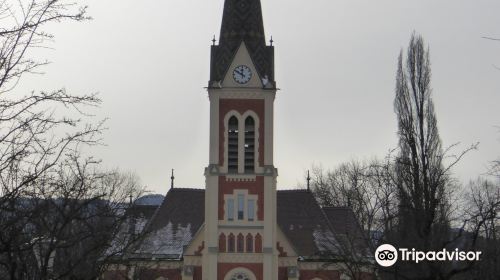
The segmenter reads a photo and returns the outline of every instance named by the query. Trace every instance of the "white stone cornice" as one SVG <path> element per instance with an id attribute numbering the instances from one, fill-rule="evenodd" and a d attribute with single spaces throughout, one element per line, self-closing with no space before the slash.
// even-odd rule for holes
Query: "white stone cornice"
<path id="1" fill-rule="evenodd" d="M 274 100 L 276 94 L 276 90 L 265 90 L 261 88 L 221 88 L 219 89 L 208 89 L 208 94 L 211 101 L 214 97 L 228 99 L 261 99 L 270 98 Z"/>
<path id="2" fill-rule="evenodd" d="M 263 255 L 259 253 L 220 253 L 218 256 L 218 262 L 223 263 L 261 263 L 263 260 Z"/>

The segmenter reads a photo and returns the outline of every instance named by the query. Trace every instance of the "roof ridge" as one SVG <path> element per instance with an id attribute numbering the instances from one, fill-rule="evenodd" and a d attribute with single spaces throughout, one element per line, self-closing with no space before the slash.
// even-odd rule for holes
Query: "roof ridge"
<path id="1" fill-rule="evenodd" d="M 348 206 L 323 206 L 322 209 L 331 210 L 329 209 L 336 210 L 344 209 L 348 210 L 352 210 L 352 208 Z"/>
<path id="2" fill-rule="evenodd" d="M 287 189 L 283 190 L 277 190 L 277 192 L 310 192 L 309 190 L 305 189 Z"/>
<path id="3" fill-rule="evenodd" d="M 174 187 L 176 188 L 172 188 L 168 191 L 170 192 L 171 191 L 187 191 L 185 190 L 190 191 L 205 191 L 205 189 L 199 188 L 184 188 Z"/>

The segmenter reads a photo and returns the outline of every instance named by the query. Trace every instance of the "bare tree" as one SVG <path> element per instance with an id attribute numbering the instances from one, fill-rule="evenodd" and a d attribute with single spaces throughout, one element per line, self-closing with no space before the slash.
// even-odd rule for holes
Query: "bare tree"
<path id="1" fill-rule="evenodd" d="M 407 212 L 408 225 L 404 225 L 404 231 L 413 232 L 426 242 L 428 241 L 437 213 L 439 202 L 445 199 L 442 195 L 448 176 L 443 167 L 442 162 L 444 157 L 438 132 L 433 102 L 431 96 L 430 80 L 431 76 L 429 53 L 425 48 L 422 37 L 413 34 L 411 38 L 406 61 L 406 67 L 403 66 L 403 55 L 401 51 L 398 62 L 398 69 L 396 79 L 396 96 L 394 104 L 396 114 L 398 119 L 399 153 L 396 164 L 398 169 L 398 190 L 402 211 Z M 430 244 L 417 244 L 420 246 L 428 247 Z"/>
<path id="2" fill-rule="evenodd" d="M 454 276 L 462 277 L 458 279 L 497 279 L 500 275 L 500 241 L 499 237 L 500 233 L 500 185 L 497 179 L 496 183 L 486 178 L 480 178 L 475 181 L 471 182 L 468 189 L 463 198 L 465 206 L 462 213 L 462 225 L 454 236 L 453 242 L 460 245 L 464 250 L 477 251 L 481 252 L 481 262 L 467 262 L 457 265 L 450 270 L 446 276 L 448 280 Z"/>
<path id="3" fill-rule="evenodd" d="M 334 169 L 326 171 L 317 166 L 313 167 L 312 190 L 320 205 L 324 207 L 349 207 L 355 217 L 356 222 L 352 229 L 341 232 L 335 232 L 335 239 L 325 238 L 325 240 L 331 240 L 329 244 L 334 250 L 323 252 L 332 262 L 326 262 L 326 266 L 333 264 L 340 265 L 341 272 L 353 279 L 364 279 L 369 274 L 373 275 L 374 271 L 373 260 L 373 249 L 380 238 L 384 239 L 384 233 L 391 232 L 393 222 L 397 208 L 395 188 L 390 175 L 391 167 L 388 161 L 373 160 L 368 163 L 353 160 Z"/>
<path id="4" fill-rule="evenodd" d="M 350 207 L 354 211 L 361 226 L 367 234 L 378 232 L 382 233 L 388 231 L 393 219 L 396 207 L 395 187 L 390 173 L 392 167 L 388 161 L 374 160 L 368 163 L 353 160 L 349 162 L 341 164 L 335 169 L 325 171 L 321 166 L 313 166 L 312 189 L 315 196 L 321 206 Z"/>
<path id="5" fill-rule="evenodd" d="M 84 159 L 76 155 L 72 155 L 59 163 L 57 167 L 49 170 L 36 179 L 30 187 L 32 195 L 20 197 L 11 211 L 4 211 L 2 216 L 4 224 L 10 224 L 0 235 L 5 242 L 1 243 L 4 252 L 0 257 L 3 267 L 0 268 L 0 275 L 10 273 L 9 279 L 58 279 L 79 278 L 90 279 L 99 276 L 105 266 L 105 259 L 119 252 L 115 248 L 109 250 L 114 237 L 125 223 L 127 218 L 124 214 L 128 207 L 130 198 L 137 198 L 141 193 L 142 189 L 139 185 L 136 177 L 114 171 L 104 172 L 98 169 L 99 163 L 90 158 Z M 121 244 L 122 251 L 128 244 Z"/>
<path id="6" fill-rule="evenodd" d="M 453 178 L 452 168 L 462 160 L 465 154 L 477 148 L 477 144 L 473 144 L 453 155 L 458 143 L 443 149 L 440 139 L 430 83 L 431 75 L 429 52 L 421 36 L 413 34 L 404 60 L 402 50 L 398 60 L 394 106 L 398 122 L 399 145 L 395 152 L 390 152 L 384 161 L 374 161 L 370 164 L 355 162 L 346 163 L 333 170 L 325 171 L 321 168 L 314 168 L 313 177 L 313 190 L 319 203 L 324 206 L 349 206 L 354 210 L 363 228 L 368 231 L 377 233 L 382 242 L 405 248 L 415 248 L 422 251 L 433 251 L 458 248 L 465 250 L 485 250 L 488 256 L 498 255 L 498 241 L 499 185 L 490 183 L 473 183 L 467 195 L 460 196 L 461 185 Z M 470 262 L 455 263 L 439 262 L 426 262 L 415 264 L 410 262 L 398 263 L 391 268 L 381 269 L 379 274 L 385 279 L 469 279 L 474 276 L 478 279 L 498 279 L 498 271 L 483 267 L 487 262 L 492 268 L 498 264 L 498 257 L 488 257 L 488 261 L 481 264 Z M 345 246 L 340 251 L 345 253 L 346 258 L 356 263 L 356 252 L 348 250 L 354 246 Z M 498 181 L 499 162 L 495 160 L 489 173 Z"/>
<path id="7" fill-rule="evenodd" d="M 49 0 L 45 1 L 35 0 L 14 1 L 2 0 L 0 3 L 0 18 L 2 25 L 0 29 L 0 94 L 11 91 L 17 84 L 23 75 L 27 73 L 38 73 L 40 66 L 46 65 L 48 61 L 39 61 L 27 55 L 31 51 L 35 49 L 47 47 L 47 41 L 53 40 L 53 35 L 46 31 L 45 26 L 51 23 L 56 23 L 64 20 L 81 21 L 89 19 L 86 13 L 86 7 L 79 6 L 75 3 L 62 0 Z"/>
<path id="8" fill-rule="evenodd" d="M 488 172 L 490 176 L 496 177 L 499 181 L 500 179 L 500 157 L 499 157 L 495 160 L 494 160 L 491 162 L 489 172 Z"/>
<path id="9" fill-rule="evenodd" d="M 138 196 L 142 191 L 135 178 L 116 171 L 103 171 L 99 166 L 99 161 L 79 155 L 82 148 L 101 144 L 103 121 L 95 121 L 89 110 L 99 106 L 101 101 L 95 94 L 81 95 L 71 95 L 63 88 L 50 91 L 20 93 L 17 86 L 27 74 L 39 74 L 47 61 L 34 58 L 34 50 L 49 47 L 54 36 L 47 31 L 47 26 L 65 21 L 79 22 L 87 20 L 86 7 L 64 0 L 24 0 L 16 1 L 0 0 L 0 279 L 91 279 L 99 275 L 104 259 L 117 252 L 109 250 L 113 235 L 120 230 L 125 219 L 124 215 L 130 199 Z"/>
<path id="10" fill-rule="evenodd" d="M 396 92 L 394 106 L 398 122 L 399 149 L 395 161 L 395 182 L 397 189 L 399 206 L 398 213 L 398 237 L 393 242 L 403 247 L 416 248 L 423 251 L 429 251 L 443 248 L 447 243 L 449 238 L 451 201 L 450 194 L 456 185 L 451 175 L 451 168 L 458 163 L 467 152 L 476 148 L 477 144 L 472 145 L 456 155 L 452 155 L 451 151 L 456 145 L 443 149 L 439 135 L 430 82 L 431 76 L 429 49 L 425 47 L 422 37 L 414 33 L 410 40 L 405 63 L 403 63 L 403 52 L 400 53 L 396 78 Z M 414 277 L 418 275 L 419 279 L 443 279 L 444 266 L 423 263 L 418 265 L 408 265 L 399 272 L 407 277 Z"/>
<path id="11" fill-rule="evenodd" d="M 500 164 L 498 160 L 492 161 L 488 172 L 480 177 L 475 181 L 469 183 L 468 188 L 463 197 L 463 202 L 464 206 L 461 219 L 462 226 L 457 237 L 462 239 L 464 244 L 471 250 L 481 251 L 481 261 L 476 263 L 469 263 L 452 271 L 455 275 L 464 271 L 468 278 L 485 279 L 498 279 L 500 276 L 500 188 Z"/>
<path id="12" fill-rule="evenodd" d="M 330 249 L 318 253 L 318 257 L 327 261 L 323 263 L 322 268 L 326 268 L 333 266 L 343 275 L 348 277 L 348 279 L 355 280 L 372 279 L 372 276 L 375 275 L 376 268 L 373 262 L 373 251 L 362 231 L 355 230 L 351 232 L 338 232 L 334 233 L 334 239 L 330 234 L 325 234 L 321 237 L 326 241 Z"/>
<path id="13" fill-rule="evenodd" d="M 100 101 L 95 94 L 79 96 L 70 95 L 63 89 L 58 89 L 51 92 L 33 92 L 22 97 L 13 91 L 23 76 L 28 73 L 38 73 L 40 67 L 49 62 L 38 62 L 27 54 L 34 49 L 46 46 L 46 41 L 52 39 L 52 35 L 43 29 L 47 24 L 64 20 L 82 21 L 89 18 L 85 16 L 85 7 L 78 7 L 73 3 L 58 0 L 40 1 L 33 0 L 29 1 L 0 1 L 0 18 L 1 22 L 0 37 L 0 179 L 1 186 L 0 193 L 4 199 L 24 195 L 23 190 L 44 172 L 57 164 L 66 152 L 77 149 L 82 144 L 95 144 L 99 142 L 99 135 L 102 130 L 102 121 L 96 124 L 84 123 L 81 117 L 89 117 L 84 111 L 85 107 L 99 106 Z M 70 115 L 77 116 L 70 119 Z"/>

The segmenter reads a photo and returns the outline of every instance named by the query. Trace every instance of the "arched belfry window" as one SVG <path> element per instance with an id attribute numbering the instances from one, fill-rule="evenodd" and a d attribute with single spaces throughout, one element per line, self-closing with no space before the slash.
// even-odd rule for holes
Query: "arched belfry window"
<path id="1" fill-rule="evenodd" d="M 237 173 L 238 171 L 238 132 L 239 134 L 238 127 L 238 119 L 234 116 L 233 116 L 229 119 L 228 126 L 228 172 L 231 173 Z"/>
<path id="2" fill-rule="evenodd" d="M 250 116 L 248 116 L 245 120 L 245 128 L 244 161 L 245 173 L 253 173 L 254 171 L 255 151 L 255 123 L 254 119 Z"/>

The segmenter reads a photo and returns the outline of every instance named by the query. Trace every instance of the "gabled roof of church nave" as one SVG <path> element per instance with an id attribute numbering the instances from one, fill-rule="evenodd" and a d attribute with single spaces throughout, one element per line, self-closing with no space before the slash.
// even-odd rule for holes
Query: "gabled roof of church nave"
<path id="1" fill-rule="evenodd" d="M 178 259 L 182 256 L 185 246 L 189 245 L 197 232 L 202 225 L 204 220 L 204 190 L 200 189 L 192 189 L 174 188 L 169 190 L 160 206 L 156 207 L 158 209 L 149 218 L 149 220 L 143 231 L 144 237 L 139 244 L 136 245 L 133 254 L 137 257 L 147 257 L 156 256 L 157 258 Z"/>
<path id="2" fill-rule="evenodd" d="M 304 190 L 278 190 L 277 195 L 277 217 L 278 225 L 298 255 L 306 258 L 316 258 L 322 256 L 324 252 L 335 253 L 339 247 L 337 239 L 339 234 L 344 235 L 357 236 L 360 247 L 369 248 L 352 210 L 348 208 L 321 208 L 310 191 Z M 203 189 L 191 189 L 175 188 L 169 190 L 162 203 L 153 213 L 149 211 L 148 223 L 145 227 L 145 239 L 135 247 L 134 257 L 176 259 L 180 259 L 186 247 L 191 243 L 202 226 L 204 221 L 204 197 L 205 193 Z"/>

